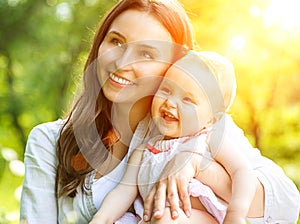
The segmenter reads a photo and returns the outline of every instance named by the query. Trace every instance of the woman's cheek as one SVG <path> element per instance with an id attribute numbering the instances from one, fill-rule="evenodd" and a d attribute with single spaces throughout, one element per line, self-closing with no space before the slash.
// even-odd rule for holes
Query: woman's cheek
<path id="1" fill-rule="evenodd" d="M 141 65 L 137 65 L 137 67 L 136 71 L 138 71 L 137 74 L 138 77 L 147 77 L 151 76 L 153 77 L 157 76 L 160 77 L 164 76 L 169 66 L 169 64 L 162 62 L 146 62 L 142 63 L 138 63 Z"/>

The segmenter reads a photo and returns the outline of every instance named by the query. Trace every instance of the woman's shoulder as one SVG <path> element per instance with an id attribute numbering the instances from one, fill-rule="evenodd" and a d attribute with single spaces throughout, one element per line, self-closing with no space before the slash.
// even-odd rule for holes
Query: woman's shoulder
<path id="1" fill-rule="evenodd" d="M 61 119 L 57 119 L 59 120 L 48 122 L 42 123 L 35 126 L 31 131 L 29 137 L 31 137 L 37 135 L 42 135 L 53 136 L 58 136 L 60 131 L 63 126 L 64 122 L 65 121 Z"/>
<path id="2" fill-rule="evenodd" d="M 28 137 L 27 146 L 27 148 L 32 149 L 34 149 L 42 147 L 42 148 L 51 150 L 52 148 L 56 148 L 56 144 L 59 137 L 59 135 L 60 131 L 63 126 L 65 120 L 59 119 L 58 120 L 50 122 L 42 123 L 35 126 L 31 131 Z"/>

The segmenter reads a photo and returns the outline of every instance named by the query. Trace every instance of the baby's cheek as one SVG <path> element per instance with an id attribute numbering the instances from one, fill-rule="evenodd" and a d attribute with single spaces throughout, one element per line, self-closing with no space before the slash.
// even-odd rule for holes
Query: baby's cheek
<path id="1" fill-rule="evenodd" d="M 181 123 L 182 129 L 185 133 L 185 135 L 195 134 L 197 132 L 201 129 L 201 121 L 199 120 L 196 112 L 192 113 L 186 113 L 183 118 Z"/>

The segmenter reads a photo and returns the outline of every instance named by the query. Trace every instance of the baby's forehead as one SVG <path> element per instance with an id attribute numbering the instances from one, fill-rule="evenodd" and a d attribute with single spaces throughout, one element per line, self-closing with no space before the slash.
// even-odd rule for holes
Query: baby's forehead
<path id="1" fill-rule="evenodd" d="M 170 67 L 166 73 L 165 76 L 166 79 L 175 80 L 175 82 L 179 80 L 181 80 L 182 83 L 179 84 L 184 85 L 187 81 L 188 83 L 192 82 L 199 86 L 201 86 L 206 83 L 207 77 L 208 77 L 212 76 L 214 79 L 214 76 L 210 70 L 206 65 L 203 61 L 203 63 L 199 63 L 199 61 L 189 60 L 180 60 L 177 64 L 177 62 L 170 66 Z"/>
<path id="2" fill-rule="evenodd" d="M 196 97 L 202 97 L 203 95 L 203 90 L 201 85 L 193 75 L 184 70 L 180 69 L 176 67 L 172 67 L 166 74 L 163 80 L 163 83 L 167 85 L 185 92 L 185 93 L 193 95 Z"/>
<path id="3" fill-rule="evenodd" d="M 218 81 L 206 61 L 196 52 L 190 51 L 189 53 L 177 61 L 170 67 L 168 72 L 166 73 L 167 77 L 172 77 L 176 80 L 177 79 L 181 86 L 187 85 L 188 81 L 194 81 L 195 83 L 193 86 L 201 89 L 201 92 L 205 94 L 205 95 L 216 109 L 220 107 L 217 105 L 224 105 L 222 92 L 219 85 Z"/>

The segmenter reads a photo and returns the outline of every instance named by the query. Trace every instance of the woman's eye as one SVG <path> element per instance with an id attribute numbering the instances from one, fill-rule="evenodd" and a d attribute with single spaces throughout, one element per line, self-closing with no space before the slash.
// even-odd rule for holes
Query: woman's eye
<path id="1" fill-rule="evenodd" d="M 111 38 L 111 43 L 115 44 L 114 45 L 118 47 L 122 47 L 122 42 L 118 39 L 117 38 L 113 38 L 112 40 Z"/>
<path id="2" fill-rule="evenodd" d="M 152 53 L 148 51 L 141 51 L 140 54 L 143 58 L 150 60 L 154 59 L 154 57 Z"/>

